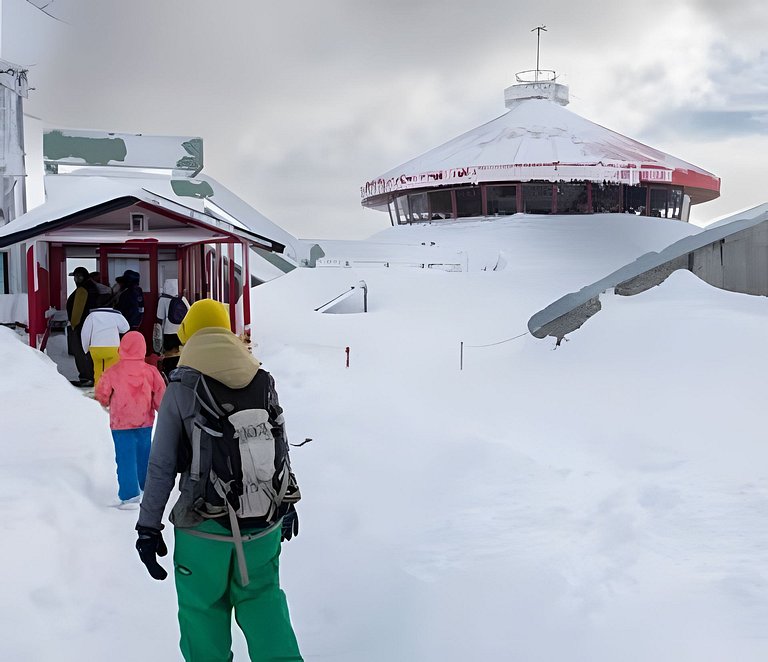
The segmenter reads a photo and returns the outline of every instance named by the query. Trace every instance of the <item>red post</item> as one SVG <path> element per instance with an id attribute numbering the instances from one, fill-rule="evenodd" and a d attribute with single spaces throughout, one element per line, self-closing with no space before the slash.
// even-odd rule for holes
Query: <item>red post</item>
<path id="1" fill-rule="evenodd" d="M 250 283 L 249 258 L 249 244 L 244 240 L 242 243 L 243 257 L 242 273 L 243 281 L 243 314 L 244 332 L 250 333 L 251 318 Z"/>
<path id="2" fill-rule="evenodd" d="M 348 345 L 345 349 L 346 359 L 346 368 L 349 368 L 350 364 L 350 348 Z"/>
<path id="3" fill-rule="evenodd" d="M 183 248 L 177 248 L 176 251 L 177 268 L 178 280 L 178 292 L 180 296 L 184 296 L 184 288 L 186 285 L 184 270 L 184 261 L 182 257 L 183 253 Z"/>
<path id="4" fill-rule="evenodd" d="M 63 267 L 65 262 L 64 250 L 61 245 L 55 245 L 51 244 L 49 250 L 49 263 L 50 279 L 51 305 L 60 310 L 64 309 L 66 288 L 62 278 L 63 273 L 66 280 L 65 270 Z M 106 272 L 102 272 L 104 277 L 106 277 Z"/>
<path id="5" fill-rule="evenodd" d="M 227 243 L 228 261 L 228 295 L 230 319 L 232 333 L 236 332 L 236 294 L 235 271 L 235 253 L 233 240 Z"/>

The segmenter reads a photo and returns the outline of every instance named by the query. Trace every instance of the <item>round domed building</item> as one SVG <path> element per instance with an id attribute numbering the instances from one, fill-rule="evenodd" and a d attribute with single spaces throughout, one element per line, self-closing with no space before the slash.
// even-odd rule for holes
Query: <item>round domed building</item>
<path id="1" fill-rule="evenodd" d="M 721 180 L 712 173 L 592 122 L 568 110 L 568 87 L 557 82 L 556 72 L 536 70 L 517 74 L 517 83 L 505 89 L 506 113 L 437 147 L 365 183 L 361 190 L 363 206 L 388 211 L 393 225 L 475 217 L 505 216 L 517 213 L 534 214 L 582 214 L 622 212 L 688 221 L 690 206 L 718 198 Z"/>

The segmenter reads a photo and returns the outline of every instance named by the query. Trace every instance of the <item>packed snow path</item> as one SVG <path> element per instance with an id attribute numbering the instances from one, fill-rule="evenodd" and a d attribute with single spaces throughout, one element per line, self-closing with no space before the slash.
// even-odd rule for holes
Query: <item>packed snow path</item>
<path id="1" fill-rule="evenodd" d="M 632 298 L 604 297 L 604 309 L 559 347 L 527 336 L 503 345 L 468 352 L 463 373 L 458 368 L 459 341 L 478 344 L 516 335 L 530 315 L 558 295 L 599 277 L 648 250 L 659 250 L 691 226 L 630 218 L 615 227 L 580 219 L 578 230 L 551 219 L 505 223 L 489 230 L 431 229 L 441 246 L 455 242 L 471 253 L 494 246 L 508 257 L 503 271 L 458 273 L 405 269 L 302 269 L 253 290 L 255 351 L 276 378 L 292 441 L 314 440 L 291 453 L 302 488 L 300 536 L 283 547 L 282 578 L 305 659 L 356 662 L 501 660 L 602 662 L 761 661 L 767 658 L 768 453 L 764 420 L 766 300 L 715 290 L 686 272 L 676 273 L 662 286 Z M 97 405 L 74 390 L 50 363 L 0 328 L 0 396 L 4 404 L 0 498 L 4 504 L 2 634 L 0 658 L 39 660 L 178 660 L 174 588 L 148 578 L 133 549 L 135 514 L 107 507 L 116 490 L 108 420 Z M 322 315 L 312 311 L 327 292 L 363 279 L 370 285 L 368 315 Z M 417 241 L 427 229 L 377 237 L 392 252 L 395 241 Z M 351 346 L 351 368 L 344 368 L 344 346 Z M 248 659 L 238 638 L 235 660 Z"/>

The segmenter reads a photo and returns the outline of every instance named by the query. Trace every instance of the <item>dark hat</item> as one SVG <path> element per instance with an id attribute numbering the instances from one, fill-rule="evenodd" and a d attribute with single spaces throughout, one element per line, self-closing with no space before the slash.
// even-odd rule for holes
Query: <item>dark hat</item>
<path id="1" fill-rule="evenodd" d="M 134 270 L 129 269 L 124 272 L 122 276 L 115 278 L 116 282 L 121 283 L 138 283 L 140 280 L 140 274 Z"/>
<path id="2" fill-rule="evenodd" d="M 86 279 L 89 278 L 89 274 L 88 270 L 84 267 L 81 266 L 74 269 L 73 272 L 69 273 L 69 276 L 81 276 Z"/>

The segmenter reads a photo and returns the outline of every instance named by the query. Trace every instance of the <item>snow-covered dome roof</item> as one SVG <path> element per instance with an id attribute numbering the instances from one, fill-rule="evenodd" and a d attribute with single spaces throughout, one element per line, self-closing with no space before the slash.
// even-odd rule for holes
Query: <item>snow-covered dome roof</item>
<path id="1" fill-rule="evenodd" d="M 588 181 L 635 185 L 647 183 L 662 183 L 683 186 L 694 204 L 719 197 L 720 180 L 717 176 L 692 164 L 653 148 L 585 119 L 564 107 L 568 97 L 566 86 L 550 81 L 513 85 L 504 92 L 508 111 L 500 117 L 461 135 L 365 183 L 361 190 L 363 205 L 373 207 L 385 205 L 392 193 L 442 186 L 491 182 L 562 181 Z"/>

